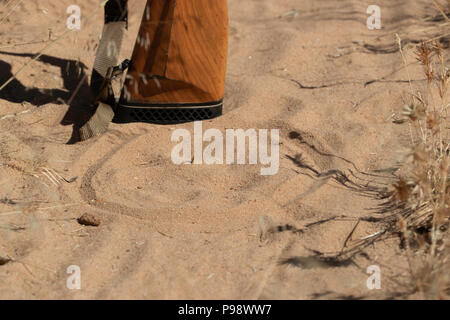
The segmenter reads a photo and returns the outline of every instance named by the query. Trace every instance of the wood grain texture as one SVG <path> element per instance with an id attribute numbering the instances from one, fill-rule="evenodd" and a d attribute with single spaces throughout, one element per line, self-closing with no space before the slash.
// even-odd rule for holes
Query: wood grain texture
<path id="1" fill-rule="evenodd" d="M 223 99 L 228 47 L 228 21 L 227 0 L 148 0 L 146 5 L 132 58 L 132 62 L 125 82 L 121 100 L 125 103 L 146 103 L 150 104 L 181 103 L 205 103 Z"/>

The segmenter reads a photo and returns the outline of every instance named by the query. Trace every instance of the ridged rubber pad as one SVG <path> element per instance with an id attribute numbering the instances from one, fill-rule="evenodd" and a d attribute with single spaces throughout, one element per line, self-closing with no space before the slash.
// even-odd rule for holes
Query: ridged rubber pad
<path id="1" fill-rule="evenodd" d="M 205 108 L 206 107 L 190 108 L 136 108 L 119 106 L 115 113 L 115 116 L 113 122 L 118 123 L 143 122 L 161 124 L 173 124 L 212 119 L 222 115 L 222 106 L 221 104 L 217 106 Z"/>

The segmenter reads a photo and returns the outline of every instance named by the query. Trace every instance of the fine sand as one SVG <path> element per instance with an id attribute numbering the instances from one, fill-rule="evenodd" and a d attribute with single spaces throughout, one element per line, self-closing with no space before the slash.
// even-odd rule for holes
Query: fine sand
<path id="1" fill-rule="evenodd" d="M 416 89 L 424 85 L 422 68 L 414 59 L 412 45 L 423 34 L 413 32 L 436 23 L 429 17 L 438 16 L 430 1 L 377 1 L 382 11 L 382 30 L 368 30 L 366 9 L 372 2 L 352 0 L 331 1 L 269 0 L 229 0 L 229 52 L 224 112 L 222 117 L 203 123 L 203 129 L 280 129 L 280 168 L 276 175 L 260 176 L 261 165 L 174 165 L 171 159 L 171 133 L 179 127 L 193 131 L 193 123 L 177 125 L 133 124 L 112 124 L 105 135 L 80 143 L 71 144 L 72 128 L 71 116 L 86 99 L 86 82 L 82 85 L 70 108 L 65 104 L 86 73 L 90 74 L 103 21 L 102 11 L 91 21 L 82 20 L 82 28 L 57 42 L 40 60 L 32 63 L 0 95 L 0 256 L 13 259 L 0 266 L 0 298 L 5 299 L 226 299 L 411 298 L 407 260 L 395 237 L 379 242 L 348 258 L 337 261 L 317 258 L 316 253 L 332 254 L 339 252 L 356 240 L 382 230 L 383 225 L 362 220 L 354 230 L 358 218 L 381 215 L 375 210 L 383 201 L 335 180 L 341 172 L 360 186 L 389 184 L 375 171 L 394 166 L 408 138 L 407 126 L 395 126 L 391 120 L 408 100 L 409 76 Z M 66 29 L 67 7 L 73 3 L 80 5 L 83 18 L 95 11 L 101 1 L 25 1 L 0 23 L 0 84 L 5 82 L 47 44 L 31 42 L 58 38 Z M 130 58 L 145 0 L 135 0 L 130 7 L 129 29 L 121 56 Z M 368 290 L 366 268 L 372 265 L 380 266 L 382 278 L 381 290 Z M 70 265 L 80 266 L 81 290 L 69 290 L 66 285 Z M 85 213 L 95 215 L 102 223 L 97 227 L 80 225 L 76 219 Z M 404 38 L 409 74 L 403 65 L 394 33 Z M 0 1 L 1 17 L 6 16 L 5 1 Z M 298 14 L 284 15 L 292 9 L 298 9 Z"/>

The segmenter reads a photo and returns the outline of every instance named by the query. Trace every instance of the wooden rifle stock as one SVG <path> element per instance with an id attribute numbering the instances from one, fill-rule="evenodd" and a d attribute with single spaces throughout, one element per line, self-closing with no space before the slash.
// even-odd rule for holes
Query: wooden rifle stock
<path id="1" fill-rule="evenodd" d="M 221 114 L 224 88 L 228 47 L 228 13 L 226 0 L 148 0 L 144 11 L 140 28 L 117 110 L 115 120 L 119 122 L 140 121 L 172 123 L 213 118 Z"/>

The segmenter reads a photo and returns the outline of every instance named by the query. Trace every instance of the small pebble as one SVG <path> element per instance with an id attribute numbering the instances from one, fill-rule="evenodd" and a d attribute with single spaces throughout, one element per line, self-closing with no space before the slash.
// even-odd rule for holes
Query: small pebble
<path id="1" fill-rule="evenodd" d="M 79 224 L 89 226 L 94 226 L 96 227 L 100 225 L 100 220 L 94 216 L 88 213 L 86 213 L 77 219 L 77 220 Z"/>

